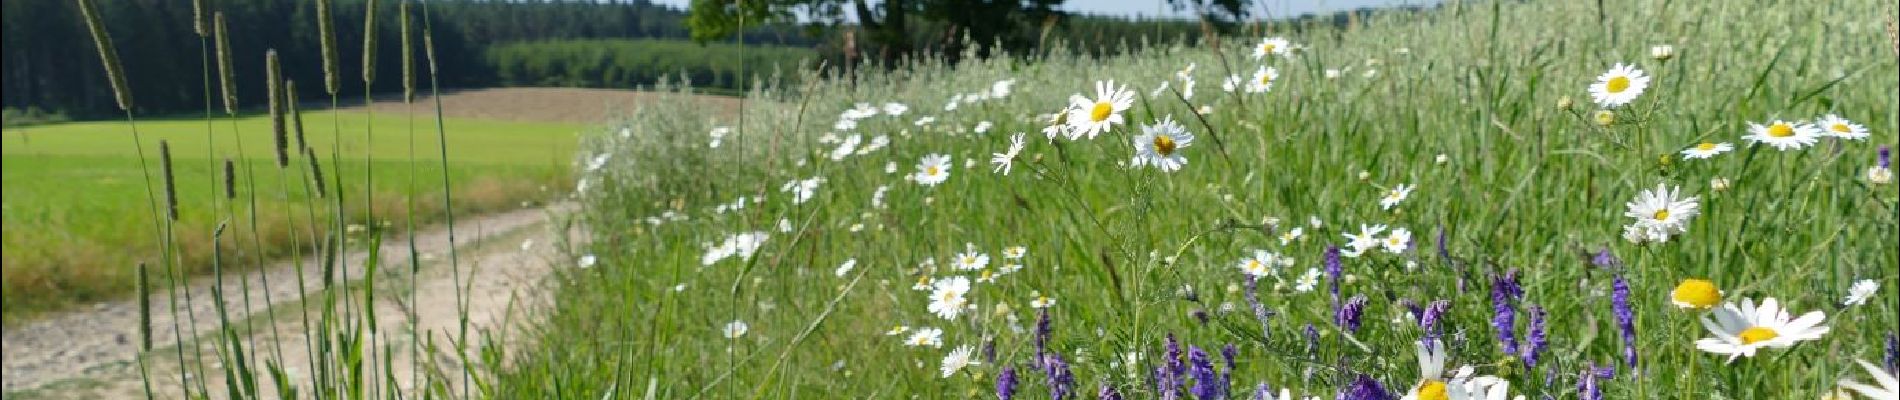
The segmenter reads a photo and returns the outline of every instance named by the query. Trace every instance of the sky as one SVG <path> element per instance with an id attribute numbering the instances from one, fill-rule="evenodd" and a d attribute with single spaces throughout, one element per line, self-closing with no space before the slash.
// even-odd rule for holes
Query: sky
<path id="1" fill-rule="evenodd" d="M 1441 0 L 1256 0 L 1254 12 L 1258 13 L 1263 6 L 1272 17 L 1295 16 L 1307 13 L 1323 13 L 1347 10 L 1363 7 L 1377 7 L 1403 5 L 1423 5 L 1436 3 Z M 1132 17 L 1136 16 L 1153 17 L 1159 16 L 1176 17 L 1187 17 L 1189 13 L 1171 11 L 1165 0 L 1066 0 L 1060 8 L 1067 11 L 1086 14 Z M 683 8 L 687 6 L 690 0 L 653 0 L 654 3 Z"/>

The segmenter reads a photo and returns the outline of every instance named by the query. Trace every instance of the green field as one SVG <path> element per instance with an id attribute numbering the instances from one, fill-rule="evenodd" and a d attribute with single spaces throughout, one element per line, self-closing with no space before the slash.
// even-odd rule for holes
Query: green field
<path id="1" fill-rule="evenodd" d="M 157 266 L 160 252 L 145 180 L 128 126 L 122 121 L 60 123 L 4 130 L 4 310 L 8 319 L 69 305 L 131 294 L 135 288 L 135 265 L 144 262 Z M 158 142 L 168 141 L 173 155 L 180 217 L 176 227 L 180 265 L 197 273 L 210 268 L 212 230 L 221 221 L 229 224 L 225 255 L 245 266 L 290 255 L 326 229 L 311 224 L 309 163 L 300 155 L 292 156 L 290 169 L 277 168 L 268 117 L 258 115 L 229 119 L 146 119 L 137 124 L 153 182 L 158 182 Z M 418 221 L 427 222 L 441 218 L 442 173 L 433 117 L 345 112 L 309 112 L 304 115 L 307 145 L 316 151 L 327 180 L 341 176 L 354 223 L 362 223 L 365 197 L 375 201 L 376 221 L 401 228 L 414 173 Z M 547 199 L 567 184 L 578 125 L 451 119 L 445 121 L 449 159 L 448 175 L 458 215 L 514 207 L 526 201 Z M 236 201 L 225 199 L 222 162 L 227 158 L 235 160 L 239 185 Z M 328 157 L 335 145 L 345 154 L 340 167 Z M 254 195 L 258 236 L 250 236 Z M 374 191 L 364 190 L 366 164 Z"/>
<path id="2" fill-rule="evenodd" d="M 747 104 L 743 121 L 717 121 L 686 107 L 649 107 L 619 125 L 652 133 L 633 141 L 610 134 L 584 138 L 580 158 L 603 157 L 602 169 L 582 173 L 584 217 L 599 265 L 562 271 L 552 311 L 489 386 L 499 398 L 992 398 L 1006 369 L 1016 373 L 1017 398 L 1092 398 L 1109 389 L 1131 398 L 1211 398 L 1216 391 L 1247 399 L 1260 384 L 1318 398 L 1361 399 L 1445 398 L 1444 389 L 1486 382 L 1424 372 L 1414 350 L 1435 335 L 1448 372 L 1463 366 L 1509 383 L 1508 395 L 1538 399 L 1689 399 L 1812 399 L 1834 391 L 1842 378 L 1873 382 L 1853 360 L 1893 360 L 1900 298 L 1894 185 L 1866 177 L 1900 128 L 1891 4 L 1866 0 L 1828 2 L 1613 0 L 1609 1 L 1455 2 L 1425 13 L 1378 13 L 1353 30 L 1305 25 L 1293 57 L 1251 58 L 1256 37 L 1224 38 L 1217 49 L 1166 46 L 1101 60 L 1061 53 L 940 65 L 764 91 Z M 1756 320 L 1713 333 L 1702 324 L 1714 311 L 1676 308 L 1672 290 L 1687 279 L 1709 279 L 1720 289 L 1718 307 L 1773 298 L 1792 316 L 1822 311 L 1825 335 Z M 1045 139 L 1041 131 L 1075 93 L 1095 102 L 1097 82 L 1112 80 L 1135 94 L 1122 123 L 1099 137 Z M 1699 212 L 1664 244 L 1625 241 L 1626 203 L 1660 184 L 1694 197 Z M 1834 113 L 1866 126 L 1870 139 L 1823 138 L 1797 151 L 1747 143 L 1751 123 L 1812 120 Z M 1177 120 L 1195 139 L 1166 146 L 1189 162 L 1176 172 L 1129 165 L 1143 127 Z M 1633 103 L 1599 111 L 1587 88 L 1617 63 L 1631 64 L 1653 77 Z M 1334 256 L 1349 235 L 1375 224 L 1412 232 L 1391 251 L 1374 248 L 1359 258 Z M 1257 281 L 1258 319 L 1244 262 L 1259 249 L 1293 259 Z M 1223 78 L 1250 79 L 1260 65 L 1280 74 L 1266 93 L 1223 92 Z M 932 187 L 909 178 L 929 154 L 949 155 L 948 179 Z M 988 162 L 1019 131 L 1029 136 L 1009 175 L 993 173 Z M 1696 340 L 1727 341 L 1768 346 L 1745 358 L 1699 350 Z M 1705 141 L 1733 143 L 1738 149 L 1709 159 L 1686 159 L 1678 153 Z M 844 116 L 858 102 L 908 104 L 904 115 Z M 832 157 L 842 141 L 861 148 L 878 136 L 891 139 L 887 148 Z M 1413 309 L 1436 301 L 1450 306 L 1429 329 Z M 907 346 L 912 334 L 941 328 L 941 346 Z M 1879 287 L 1862 305 L 1845 304 L 1856 281 Z M 1389 209 L 1379 204 L 1399 184 L 1417 187 Z M 1640 212 L 1643 218 L 1681 222 L 1690 211 Z M 961 347 L 978 363 L 942 373 Z M 987 254 L 987 265 L 958 269 L 965 252 Z M 962 296 L 929 283 L 971 280 Z M 721 125 L 736 128 L 714 149 L 708 133 Z M 765 235 L 753 254 L 735 234 Z M 1192 65 L 1193 98 L 1176 98 Z M 959 298 L 946 318 L 929 304 Z M 1674 46 L 1669 58 L 1651 58 L 1654 45 Z M 1005 97 L 991 91 L 1005 79 L 1015 84 Z M 1020 260 L 1003 256 L 1010 246 L 1027 247 Z M 1390 393 L 1366 397 L 1368 379 Z"/>

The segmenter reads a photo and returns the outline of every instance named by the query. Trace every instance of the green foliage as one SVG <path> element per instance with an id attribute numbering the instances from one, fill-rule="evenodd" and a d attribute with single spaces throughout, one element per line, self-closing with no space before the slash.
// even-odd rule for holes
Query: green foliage
<path id="1" fill-rule="evenodd" d="M 618 88 L 647 86 L 666 78 L 689 81 L 692 86 L 739 89 L 753 76 L 771 75 L 771 71 L 815 64 L 817 53 L 805 48 L 730 44 L 722 43 L 697 44 L 679 40 L 624 40 L 604 39 L 518 42 L 495 46 L 488 51 L 487 60 L 493 67 L 499 84 L 515 86 L 542 86 Z"/>

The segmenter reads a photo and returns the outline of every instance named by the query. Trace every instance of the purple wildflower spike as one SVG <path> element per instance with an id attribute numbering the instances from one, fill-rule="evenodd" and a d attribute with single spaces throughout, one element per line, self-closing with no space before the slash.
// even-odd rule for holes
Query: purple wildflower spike
<path id="1" fill-rule="evenodd" d="M 1255 389 L 1252 400 L 1276 400 L 1271 392 L 1271 387 L 1266 383 L 1259 383 Z"/>
<path id="2" fill-rule="evenodd" d="M 1493 278 L 1491 297 L 1494 313 L 1492 321 L 1499 342 L 1505 355 L 1516 355 L 1515 308 L 1512 302 L 1515 284 L 1510 274 Z"/>
<path id="3" fill-rule="evenodd" d="M 1213 366 L 1209 354 L 1197 346 L 1189 346 L 1189 375 L 1195 381 L 1190 388 L 1190 393 L 1198 399 L 1210 400 L 1221 398 L 1223 394 L 1221 381 Z"/>
<path id="4" fill-rule="evenodd" d="M 985 363 L 989 363 L 994 364 L 996 352 L 995 345 L 995 340 L 993 339 L 985 339 L 983 344 L 982 353 Z"/>
<path id="5" fill-rule="evenodd" d="M 1447 262 L 1451 261 L 1451 256 L 1448 250 L 1447 237 L 1446 229 L 1442 225 L 1438 227 L 1436 237 L 1436 249 L 1439 257 Z"/>
<path id="6" fill-rule="evenodd" d="M 1253 277 L 1247 280 L 1246 286 L 1245 299 L 1249 304 L 1255 317 L 1259 322 L 1262 329 L 1261 333 L 1263 340 L 1270 337 L 1270 329 L 1269 321 L 1273 314 L 1265 306 L 1259 299 L 1258 288 L 1260 279 L 1257 277 Z"/>
<path id="7" fill-rule="evenodd" d="M 1368 376 L 1360 374 L 1353 381 L 1336 396 L 1336 400 L 1395 400 L 1394 395 L 1379 383 Z"/>
<path id="8" fill-rule="evenodd" d="M 1017 389 L 1017 370 L 1012 366 L 1008 367 L 1004 367 L 997 379 L 995 390 L 998 400 L 1013 400 Z"/>
<path id="9" fill-rule="evenodd" d="M 1893 374 L 1900 375 L 1900 336 L 1893 333 L 1886 334 L 1884 362 L 1887 371 Z"/>
<path id="10" fill-rule="evenodd" d="M 1877 150 L 1878 156 L 1878 165 L 1882 168 L 1891 168 L 1891 149 L 1888 145 L 1883 145 Z"/>
<path id="11" fill-rule="evenodd" d="M 1336 324 L 1345 330 L 1352 333 L 1356 333 L 1361 326 L 1363 313 L 1367 303 L 1367 298 L 1363 295 L 1355 295 L 1342 306 L 1338 311 L 1336 315 Z"/>
<path id="12" fill-rule="evenodd" d="M 1582 375 L 1578 383 L 1578 398 L 1581 400 L 1603 400 L 1602 390 L 1598 382 L 1598 375 L 1595 370 L 1596 368 L 1592 366 L 1587 368 Z"/>
<path id="13" fill-rule="evenodd" d="M 1190 311 L 1190 316 L 1196 320 L 1202 325 L 1206 325 L 1209 321 L 1209 315 L 1205 309 L 1197 307 Z"/>
<path id="14" fill-rule="evenodd" d="M 1546 313 L 1543 308 L 1536 306 L 1531 306 L 1528 311 L 1530 315 L 1528 346 L 1523 352 L 1523 358 L 1527 367 L 1535 368 L 1540 360 L 1540 356 L 1547 346 Z"/>
<path id="15" fill-rule="evenodd" d="M 1044 357 L 1044 366 L 1046 381 L 1050 391 L 1052 400 L 1063 400 L 1072 396 L 1074 388 L 1074 377 L 1067 363 L 1057 354 L 1052 353 Z"/>
<path id="16" fill-rule="evenodd" d="M 1123 400 L 1123 396 L 1111 385 L 1105 382 L 1104 381 L 1098 393 L 1098 400 Z"/>
<path id="17" fill-rule="evenodd" d="M 1617 326 L 1620 330 L 1624 345 L 1623 352 L 1625 363 L 1630 369 L 1635 369 L 1638 364 L 1638 356 L 1636 350 L 1636 328 L 1634 324 L 1634 314 L 1630 301 L 1631 290 L 1627 281 L 1620 275 L 1615 277 L 1613 282 L 1612 303 Z"/>
<path id="18" fill-rule="evenodd" d="M 1341 250 L 1336 246 L 1329 246 L 1324 254 L 1324 263 L 1325 271 L 1329 278 L 1329 289 L 1331 297 L 1332 306 L 1336 313 L 1339 306 L 1341 281 L 1343 273 L 1343 268 L 1341 260 Z"/>
<path id="19" fill-rule="evenodd" d="M 1591 260 L 1592 265 L 1599 268 L 1613 268 L 1620 267 L 1622 263 L 1611 251 L 1608 247 L 1604 247 L 1594 254 Z"/>
<path id="20" fill-rule="evenodd" d="M 1304 327 L 1303 334 L 1306 340 L 1306 346 L 1305 351 L 1309 357 L 1309 358 L 1315 356 L 1319 346 L 1319 334 L 1316 328 L 1311 323 L 1307 323 Z"/>
<path id="21" fill-rule="evenodd" d="M 1051 319 L 1046 308 L 1039 312 L 1038 320 L 1036 326 L 1034 343 L 1036 350 L 1035 356 L 1032 359 L 1032 363 L 1039 366 L 1041 363 L 1040 359 L 1047 353 L 1047 344 L 1052 332 Z"/>

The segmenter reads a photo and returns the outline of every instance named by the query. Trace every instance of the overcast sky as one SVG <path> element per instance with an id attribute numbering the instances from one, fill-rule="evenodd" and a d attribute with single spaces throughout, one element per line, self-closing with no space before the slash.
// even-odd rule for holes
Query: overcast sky
<path id="1" fill-rule="evenodd" d="M 1254 0 L 1258 3 L 1253 11 L 1258 14 L 1262 5 L 1274 18 L 1295 16 L 1307 13 L 1320 13 L 1347 10 L 1363 7 L 1374 7 L 1400 5 L 1434 4 L 1441 0 Z M 1061 8 L 1068 11 L 1089 14 L 1120 16 L 1174 16 L 1181 17 L 1186 15 L 1169 10 L 1166 0 L 1066 0 Z M 682 8 L 686 7 L 690 0 L 651 0 L 656 3 Z"/>

